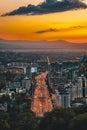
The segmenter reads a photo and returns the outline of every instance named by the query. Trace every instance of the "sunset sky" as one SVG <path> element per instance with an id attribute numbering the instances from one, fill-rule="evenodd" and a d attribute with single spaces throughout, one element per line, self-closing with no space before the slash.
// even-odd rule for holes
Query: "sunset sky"
<path id="1" fill-rule="evenodd" d="M 9 15 L 0 17 L 0 39 L 15 40 L 35 40 L 33 41 L 40 40 L 46 40 L 50 41 L 57 40 L 65 40 L 73 42 L 87 42 L 87 9 L 85 8 L 81 9 L 79 8 L 74 10 L 59 11 L 55 11 L 55 13 L 50 12 L 50 13 L 37 14 L 34 11 L 35 15 L 30 15 L 24 14 L 26 15 L 22 15 L 16 14 L 18 15 L 13 15 L 9 16 Z M 26 7 L 30 4 L 38 6 L 37 5 L 42 2 L 44 1 L 42 0 L 0 0 L 0 15 L 1 15 L 19 8 L 19 7 L 26 6 Z M 86 4 L 87 4 L 87 0 L 82 1 Z"/>

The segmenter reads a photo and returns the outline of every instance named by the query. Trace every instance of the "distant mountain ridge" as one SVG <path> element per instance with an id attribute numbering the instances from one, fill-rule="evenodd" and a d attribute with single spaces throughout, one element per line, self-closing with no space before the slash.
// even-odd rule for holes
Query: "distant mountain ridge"
<path id="1" fill-rule="evenodd" d="M 77 44 L 62 40 L 50 41 L 43 41 L 45 40 L 41 41 L 31 41 L 25 40 L 27 41 L 21 40 L 8 40 L 0 39 L 0 50 L 8 50 L 12 49 L 10 50 L 16 49 L 14 50 L 18 49 L 16 50 L 21 49 L 19 50 L 23 49 L 21 50 L 25 49 L 29 50 L 27 49 L 31 50 L 29 49 L 36 49 L 36 50 L 40 49 L 38 50 L 42 49 L 46 50 L 47 49 L 51 50 L 49 49 L 53 50 L 51 49 L 56 50 L 54 49 L 63 51 L 66 50 L 68 51 L 73 50 L 71 51 L 80 50 L 78 51 L 82 50 L 86 51 L 87 49 L 87 43 L 83 43 Z"/>

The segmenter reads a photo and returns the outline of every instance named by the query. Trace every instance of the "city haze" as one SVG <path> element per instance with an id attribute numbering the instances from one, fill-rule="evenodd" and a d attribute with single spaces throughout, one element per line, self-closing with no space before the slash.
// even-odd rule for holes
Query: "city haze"
<path id="1" fill-rule="evenodd" d="M 52 41 L 22 41 L 20 40 L 16 41 L 18 40 L 14 41 L 6 40 L 1 39 L 0 42 L 0 50 L 3 51 L 3 50 L 8 51 L 14 51 L 33 52 L 33 51 L 36 52 L 34 51 L 39 52 L 37 51 L 42 52 L 58 52 L 56 51 L 61 52 L 65 52 L 63 51 L 68 52 L 87 52 L 87 44 L 85 43 L 74 43 L 62 40 Z"/>

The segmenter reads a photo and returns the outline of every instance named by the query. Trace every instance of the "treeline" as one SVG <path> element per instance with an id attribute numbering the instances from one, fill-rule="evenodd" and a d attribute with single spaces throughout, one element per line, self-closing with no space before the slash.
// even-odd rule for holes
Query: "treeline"
<path id="1" fill-rule="evenodd" d="M 87 107 L 84 108 L 72 109 L 67 108 L 69 109 L 65 109 L 59 108 L 61 109 L 55 109 L 51 112 L 50 113 L 46 113 L 44 117 L 43 118 L 39 118 L 35 117 L 34 113 L 30 111 L 28 112 L 12 112 L 2 113 L 1 111 L 0 116 L 0 129 L 3 130 L 84 130 L 82 129 L 87 130 Z"/>

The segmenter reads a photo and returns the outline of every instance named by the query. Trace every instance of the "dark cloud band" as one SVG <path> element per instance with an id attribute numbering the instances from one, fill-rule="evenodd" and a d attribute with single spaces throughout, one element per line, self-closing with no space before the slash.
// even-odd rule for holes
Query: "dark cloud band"
<path id="1" fill-rule="evenodd" d="M 2 16 L 6 16 L 19 15 L 31 15 L 44 14 L 56 12 L 61 12 L 69 10 L 83 8 L 87 8 L 87 5 L 84 3 L 80 1 L 82 0 L 65 0 L 59 1 L 51 0 L 51 2 L 44 2 L 36 6 L 34 5 L 29 4 L 27 7 L 23 6 L 24 7 L 19 7 L 19 8 L 8 13 L 2 15 Z"/>
<path id="2" fill-rule="evenodd" d="M 72 26 L 68 28 L 63 28 L 59 29 L 51 28 L 44 30 L 40 30 L 34 33 L 38 34 L 41 34 L 53 32 L 62 32 L 71 31 L 72 30 L 73 31 L 74 30 L 87 28 L 87 26 L 83 26 L 77 25 L 79 26 Z"/>
<path id="3" fill-rule="evenodd" d="M 51 32 L 57 32 L 57 30 L 55 29 L 49 28 L 51 29 L 41 30 L 34 33 L 41 34 Z"/>

